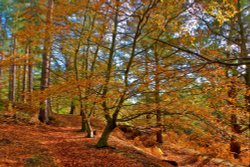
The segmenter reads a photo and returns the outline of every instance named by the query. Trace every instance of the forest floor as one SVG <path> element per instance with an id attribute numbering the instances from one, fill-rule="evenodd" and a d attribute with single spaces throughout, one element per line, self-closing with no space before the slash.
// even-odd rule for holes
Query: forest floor
<path id="1" fill-rule="evenodd" d="M 110 167 L 160 167 L 165 166 L 163 167 L 173 166 L 163 161 L 163 157 L 158 157 L 137 148 L 129 142 L 120 139 L 114 135 L 110 138 L 109 143 L 115 148 L 110 148 L 98 149 L 94 147 L 97 141 L 100 136 L 103 125 L 100 121 L 94 125 L 98 135 L 96 138 L 85 138 L 86 134 L 79 132 L 79 127 L 80 117 L 77 117 L 69 115 L 59 116 L 60 122 L 64 122 L 64 126 L 37 124 L 30 124 L 14 119 L 11 117 L 0 117 L 0 167 L 17 167 L 21 166 L 30 167 L 34 167 L 38 166 L 43 167 Z M 207 162 L 205 163 L 197 159 L 197 157 L 190 154 L 185 153 L 180 150 L 174 151 L 170 149 L 168 150 L 163 150 L 168 152 L 166 159 L 177 161 L 182 166 L 235 166 L 231 164 L 227 165 L 216 165 L 215 163 Z"/>
<path id="2" fill-rule="evenodd" d="M 19 121 L 15 121 L 5 118 L 0 120 L 0 167 L 19 167 L 17 166 L 34 167 L 38 166 L 45 167 L 58 167 L 56 166 L 69 167 L 109 167 L 140 167 L 172 166 L 158 159 L 140 152 L 128 146 L 121 144 L 118 139 L 111 138 L 110 143 L 116 148 L 108 148 L 100 149 L 94 148 L 98 138 L 85 138 L 85 134 L 79 132 L 79 126 L 64 127 L 38 124 L 29 125 Z"/>

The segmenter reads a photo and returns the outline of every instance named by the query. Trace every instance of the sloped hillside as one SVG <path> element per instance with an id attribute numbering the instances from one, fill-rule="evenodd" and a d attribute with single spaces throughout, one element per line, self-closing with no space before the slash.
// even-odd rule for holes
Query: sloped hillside
<path id="1" fill-rule="evenodd" d="M 93 138 L 91 139 L 85 138 L 85 134 L 80 132 L 76 122 L 75 126 L 59 126 L 35 124 L 31 125 L 27 125 L 27 123 L 11 118 L 2 117 L 0 121 L 0 166 L 12 167 L 23 166 L 27 167 L 42 166 L 46 167 L 49 166 L 70 166 L 74 167 L 81 166 L 105 166 L 109 167 L 112 166 L 137 167 L 150 166 L 154 167 L 161 166 L 172 166 L 156 158 L 142 153 L 131 147 L 119 143 L 119 140 L 111 139 L 111 142 L 114 148 L 97 149 L 93 146 L 97 143 L 97 138 Z M 60 119 L 68 122 L 68 125 L 72 125 L 80 118 L 77 116 L 73 117 L 71 116 L 61 116 Z"/>

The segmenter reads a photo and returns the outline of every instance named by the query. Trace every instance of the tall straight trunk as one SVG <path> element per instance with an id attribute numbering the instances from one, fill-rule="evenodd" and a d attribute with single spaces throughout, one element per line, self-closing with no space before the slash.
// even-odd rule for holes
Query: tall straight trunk
<path id="1" fill-rule="evenodd" d="M 33 70 L 32 59 L 31 46 L 29 46 L 29 53 L 28 68 L 28 79 L 27 90 L 29 94 L 29 99 L 28 97 L 29 103 L 32 103 L 32 96 L 31 96 L 33 89 Z"/>
<path id="2" fill-rule="evenodd" d="M 15 57 L 14 57 L 16 53 L 16 40 L 14 37 L 13 41 L 13 45 L 12 52 L 13 58 L 11 59 L 12 63 L 10 67 L 9 74 L 9 93 L 8 97 L 9 101 L 13 102 L 15 101 L 16 89 L 15 91 L 16 81 L 16 72 Z"/>
<path id="3" fill-rule="evenodd" d="M 2 97 L 1 98 L 2 93 L 2 89 L 3 85 L 2 80 L 3 71 L 1 67 L 0 68 L 0 101 Z M 2 57 L 0 54 L 0 63 L 2 61 Z"/>
<path id="4" fill-rule="evenodd" d="M 26 90 L 26 85 L 27 87 L 26 82 L 27 77 L 26 79 L 27 70 L 27 66 L 25 64 L 23 67 L 23 73 L 22 88 L 22 101 L 25 102 L 26 102 L 26 96 L 25 94 Z"/>
<path id="5" fill-rule="evenodd" d="M 19 102 L 20 101 L 22 97 L 21 98 L 22 94 L 21 96 L 22 92 L 21 91 L 22 89 L 21 88 L 22 84 L 21 86 L 22 82 L 22 79 L 21 81 L 22 75 L 22 67 L 20 66 L 16 66 L 16 99 L 15 100 Z"/>
<path id="6" fill-rule="evenodd" d="M 48 117 L 52 116 L 52 100 L 49 96 L 47 99 L 48 104 L 47 102 L 48 106 L 48 109 L 47 107 L 48 113 Z M 48 88 L 50 86 L 51 82 L 51 78 L 49 78 L 48 84 Z M 49 69 L 50 69 L 52 68 L 51 67 L 51 60 L 50 58 L 49 65 Z M 48 76 L 50 76 L 50 71 L 51 70 L 49 70 L 49 72 Z"/>
<path id="7" fill-rule="evenodd" d="M 242 20 L 242 12 L 239 12 L 238 15 L 238 21 L 240 37 L 240 56 L 243 57 L 248 57 L 247 44 L 247 40 L 248 40 L 245 34 L 245 29 L 243 24 L 244 24 Z M 245 82 L 247 87 L 247 92 L 249 91 L 250 87 L 250 64 L 246 65 L 246 72 L 244 78 L 245 78 Z M 250 112 L 250 95 L 247 95 L 250 93 L 246 93 L 245 97 L 246 101 L 246 107 L 248 112 Z M 238 11 L 241 11 L 241 2 L 242 1 L 238 0 Z"/>
<path id="8" fill-rule="evenodd" d="M 155 51 L 154 55 L 155 61 L 155 75 L 154 79 L 155 85 L 155 102 L 157 106 L 156 111 L 156 118 L 157 126 L 159 129 L 156 134 L 156 141 L 159 143 L 163 143 L 162 126 L 162 119 L 160 105 L 160 78 L 159 74 L 160 76 L 159 65 L 159 57 L 156 46 L 155 47 Z"/>
<path id="9" fill-rule="evenodd" d="M 146 91 L 147 91 L 151 90 L 149 89 L 150 81 L 149 66 L 149 58 L 146 52 L 145 57 L 145 62 L 144 66 L 145 70 L 145 78 L 146 76 L 145 80 L 146 84 L 145 88 L 146 86 Z M 146 106 L 148 109 L 150 101 L 150 96 L 151 95 L 147 94 L 146 93 L 145 97 Z M 146 117 L 147 124 L 150 124 L 151 122 L 151 114 L 147 114 Z"/>
<path id="10" fill-rule="evenodd" d="M 22 102 L 26 102 L 26 93 L 25 95 L 26 92 L 27 83 L 26 85 L 27 82 L 27 76 L 26 78 L 27 74 L 27 60 L 25 60 L 24 63 L 23 69 L 22 84 Z M 29 47 L 27 44 L 26 49 L 26 54 L 28 58 L 29 56 Z"/>
<path id="11" fill-rule="evenodd" d="M 51 27 L 52 25 L 52 14 L 53 10 L 54 2 L 53 0 L 48 0 L 48 9 L 46 19 L 46 26 L 44 44 L 44 49 L 42 57 L 42 68 L 41 81 L 41 85 L 40 90 L 43 91 L 48 88 L 49 84 L 49 73 L 51 53 L 52 41 Z M 47 97 L 45 100 L 40 103 L 40 105 L 39 120 L 42 122 L 48 122 L 49 120 L 49 102 Z"/>
<path id="12" fill-rule="evenodd" d="M 3 85 L 2 81 L 2 77 L 3 73 L 2 75 L 3 71 L 1 67 L 0 68 L 0 101 L 2 97 L 1 98 L 2 92 L 2 88 L 3 86 L 2 83 Z M 4 40 L 2 33 L 0 33 L 0 37 L 1 41 L 0 39 L 0 45 L 4 46 L 4 42 L 3 38 Z M 2 14 L 0 11 L 0 32 L 2 32 Z M 0 57 L 0 63 L 3 59 L 3 57 L 1 54 Z"/>

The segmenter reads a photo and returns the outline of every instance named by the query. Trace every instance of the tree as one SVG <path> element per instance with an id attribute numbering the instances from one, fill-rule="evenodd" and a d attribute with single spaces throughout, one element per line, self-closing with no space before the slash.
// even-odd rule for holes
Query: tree
<path id="1" fill-rule="evenodd" d="M 42 67 L 41 84 L 41 91 L 45 90 L 49 85 L 49 75 L 51 54 L 52 40 L 52 18 L 53 14 L 54 2 L 53 0 L 48 0 L 47 14 L 46 17 L 46 25 L 44 42 L 43 55 Z M 49 118 L 49 106 L 48 99 L 44 100 L 46 101 L 41 102 L 41 106 L 39 114 L 39 120 L 42 122 L 48 122 Z"/>

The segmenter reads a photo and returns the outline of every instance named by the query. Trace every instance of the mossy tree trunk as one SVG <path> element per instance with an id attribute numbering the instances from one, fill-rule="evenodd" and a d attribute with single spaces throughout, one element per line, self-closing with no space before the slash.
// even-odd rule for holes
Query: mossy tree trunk
<path id="1" fill-rule="evenodd" d="M 112 118 L 111 120 L 107 121 L 106 127 L 105 128 L 101 136 L 101 137 L 96 145 L 97 148 L 101 148 L 108 147 L 108 141 L 109 137 L 112 132 L 116 127 L 116 122 L 115 124 L 116 120 L 115 122 Z"/>

